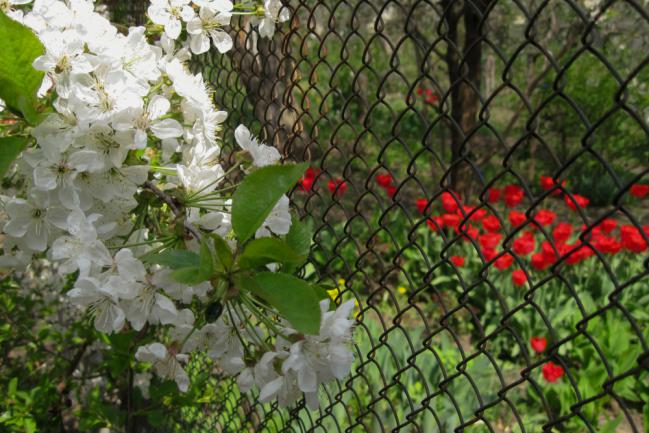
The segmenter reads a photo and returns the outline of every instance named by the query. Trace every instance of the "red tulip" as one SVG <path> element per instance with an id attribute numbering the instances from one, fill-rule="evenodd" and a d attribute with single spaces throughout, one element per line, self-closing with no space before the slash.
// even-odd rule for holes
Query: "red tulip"
<path id="1" fill-rule="evenodd" d="M 532 348 L 535 352 L 539 354 L 544 352 L 546 350 L 547 344 L 547 339 L 544 337 L 540 337 L 534 336 L 530 338 L 530 344 Z"/>
<path id="2" fill-rule="evenodd" d="M 465 258 L 461 256 L 452 256 L 451 255 L 450 260 L 456 267 L 463 267 L 465 263 Z"/>
<path id="3" fill-rule="evenodd" d="M 439 96 L 435 95 L 430 95 L 432 96 L 428 96 L 425 100 L 425 102 L 429 104 L 433 104 L 437 102 L 439 100 Z"/>
<path id="4" fill-rule="evenodd" d="M 313 187 L 314 179 L 302 178 L 304 179 L 300 179 L 299 184 L 300 189 L 307 192 L 311 191 Z"/>
<path id="5" fill-rule="evenodd" d="M 638 253 L 644 252 L 647 248 L 647 243 L 646 241 L 640 232 L 636 227 L 629 225 L 620 226 L 621 242 L 622 246 L 627 250 L 631 252 Z"/>
<path id="6" fill-rule="evenodd" d="M 514 185 L 509 185 L 504 188 L 504 196 L 505 202 L 508 207 L 512 207 L 516 206 L 521 203 L 524 197 L 524 190 L 520 186 Z"/>
<path id="7" fill-rule="evenodd" d="M 486 233 L 478 236 L 478 240 L 481 247 L 484 250 L 490 249 L 493 250 L 498 246 L 502 238 L 502 234 L 498 233 Z"/>
<path id="8" fill-rule="evenodd" d="M 313 187 L 315 181 L 315 177 L 319 174 L 319 170 L 314 169 L 310 167 L 306 169 L 306 170 L 302 178 L 298 182 L 299 186 L 302 191 L 311 191 Z"/>
<path id="9" fill-rule="evenodd" d="M 579 263 L 594 255 L 593 251 L 590 246 L 584 245 L 579 241 L 572 245 L 567 245 L 567 246 L 564 256 L 567 256 L 565 262 L 570 265 L 574 265 Z"/>
<path id="10" fill-rule="evenodd" d="M 542 374 L 545 379 L 546 380 L 551 383 L 554 383 L 564 375 L 564 371 L 562 367 L 550 361 L 543 365 L 542 370 Z"/>
<path id="11" fill-rule="evenodd" d="M 482 220 L 482 225 L 485 230 L 489 232 L 497 232 L 501 227 L 499 219 L 495 216 L 491 215 L 486 217 Z"/>
<path id="12" fill-rule="evenodd" d="M 585 208 L 589 203 L 589 199 L 583 196 L 577 194 L 573 194 L 571 198 L 569 195 L 564 195 L 564 200 L 567 205 L 574 211 L 576 211 L 578 207 L 581 208 Z"/>
<path id="13" fill-rule="evenodd" d="M 442 219 L 446 227 L 457 227 L 459 224 L 461 219 L 460 215 L 453 213 L 447 213 L 442 215 Z"/>
<path id="14" fill-rule="evenodd" d="M 549 190 L 553 188 L 555 184 L 555 182 L 553 178 L 549 176 L 540 175 L 540 184 L 542 189 L 545 190 Z"/>
<path id="15" fill-rule="evenodd" d="M 461 234 L 462 234 L 462 239 L 466 241 L 468 241 L 472 239 L 477 239 L 478 233 L 479 235 L 479 230 L 475 227 L 473 225 L 469 224 L 467 225 L 465 224 L 461 227 L 456 228 L 456 233 Z"/>
<path id="16" fill-rule="evenodd" d="M 330 192 L 336 196 L 340 196 L 344 194 L 348 187 L 347 182 L 339 178 L 331 179 L 328 183 L 328 188 Z"/>
<path id="17" fill-rule="evenodd" d="M 487 214 L 487 210 L 483 208 L 480 208 L 474 211 L 475 207 L 469 206 L 464 206 L 463 208 L 466 214 L 471 214 L 470 216 L 470 220 L 473 221 L 479 221 L 483 219 L 486 215 Z"/>
<path id="18" fill-rule="evenodd" d="M 572 236 L 573 228 L 572 224 L 564 222 L 559 222 L 554 228 L 552 232 L 553 237 L 556 242 L 561 243 L 565 242 Z"/>
<path id="19" fill-rule="evenodd" d="M 522 256 L 527 255 L 533 252 L 536 245 L 534 235 L 530 232 L 525 232 L 519 238 L 515 239 L 512 246 L 512 250 L 517 254 Z"/>
<path id="20" fill-rule="evenodd" d="M 392 185 L 393 185 L 393 179 L 391 175 L 389 174 L 378 174 L 375 179 L 376 179 L 377 184 L 383 188 L 387 188 Z"/>
<path id="21" fill-rule="evenodd" d="M 615 219 L 611 218 L 606 218 L 606 219 L 602 221 L 599 225 L 600 228 L 606 233 L 610 233 L 616 228 L 618 223 Z"/>
<path id="22" fill-rule="evenodd" d="M 634 184 L 630 187 L 630 191 L 631 195 L 637 198 L 643 198 L 649 194 L 649 185 L 639 184 Z"/>
<path id="23" fill-rule="evenodd" d="M 543 227 L 547 226 L 552 224 L 556 218 L 556 213 L 548 210 L 542 209 L 533 217 L 534 222 Z"/>
<path id="24" fill-rule="evenodd" d="M 551 190 L 557 186 L 557 184 L 552 177 L 540 175 L 540 184 L 542 189 L 546 191 L 547 191 Z M 561 193 L 560 189 L 556 189 L 552 194 L 557 195 Z M 560 184 L 565 187 L 566 183 L 566 181 L 564 181 Z"/>
<path id="25" fill-rule="evenodd" d="M 488 191 L 488 202 L 493 204 L 498 202 L 500 199 L 502 194 L 502 190 L 501 189 L 493 188 L 489 188 Z"/>
<path id="26" fill-rule="evenodd" d="M 459 204 L 459 195 L 454 195 L 449 192 L 444 192 L 441 194 L 442 206 L 446 212 L 451 213 L 456 212 L 458 208 Z"/>
<path id="27" fill-rule="evenodd" d="M 444 222 L 442 218 L 438 216 L 435 216 L 431 218 L 428 218 L 426 222 L 429 228 L 434 231 L 436 232 L 444 228 Z"/>
<path id="28" fill-rule="evenodd" d="M 616 254 L 622 249 L 622 244 L 612 237 L 601 235 L 594 237 L 592 241 L 592 245 L 598 250 L 603 253 L 610 254 Z"/>
<path id="29" fill-rule="evenodd" d="M 547 269 L 553 262 L 547 259 L 547 258 L 544 254 L 540 253 L 536 253 L 532 255 L 531 260 L 531 266 L 537 270 L 541 271 Z"/>
<path id="30" fill-rule="evenodd" d="M 550 242 L 544 241 L 541 245 L 541 253 L 543 256 L 545 261 L 549 263 L 549 264 L 553 264 L 557 259 L 557 255 L 554 248 Z M 563 254 L 566 249 L 565 245 L 561 244 L 557 244 L 557 249 L 559 250 L 559 254 Z"/>
<path id="31" fill-rule="evenodd" d="M 417 199 L 416 204 L 419 213 L 424 214 L 426 208 L 428 204 L 428 200 L 423 198 L 419 198 L 421 199 Z"/>
<path id="32" fill-rule="evenodd" d="M 522 212 L 511 210 L 508 217 L 510 223 L 513 227 L 517 227 L 523 224 L 527 219 L 526 215 Z"/>
<path id="33" fill-rule="evenodd" d="M 514 259 L 512 255 L 508 253 L 506 253 L 495 260 L 494 265 L 498 270 L 504 270 L 510 267 L 513 263 Z"/>
<path id="34" fill-rule="evenodd" d="M 482 250 L 482 253 L 486 261 L 491 261 L 497 254 L 498 253 L 494 249 L 488 248 L 486 248 Z"/>
<path id="35" fill-rule="evenodd" d="M 315 169 L 311 167 L 310 167 L 306 169 L 304 174 L 304 178 L 314 179 L 320 172 L 320 169 Z"/>
<path id="36" fill-rule="evenodd" d="M 527 277 L 524 271 L 520 269 L 517 269 L 512 272 L 512 281 L 515 286 L 521 286 L 525 284 L 527 280 Z"/>

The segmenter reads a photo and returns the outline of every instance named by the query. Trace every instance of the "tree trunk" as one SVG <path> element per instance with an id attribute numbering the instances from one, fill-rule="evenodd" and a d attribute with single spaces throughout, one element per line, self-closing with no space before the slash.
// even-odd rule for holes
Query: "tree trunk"
<path id="1" fill-rule="evenodd" d="M 476 119 L 480 104 L 480 91 L 482 72 L 482 49 L 483 27 L 481 22 L 488 4 L 482 0 L 466 0 L 462 2 L 455 0 L 444 0 L 445 13 L 443 18 L 447 28 L 448 47 L 446 57 L 448 68 L 451 102 L 451 174 L 450 183 L 452 189 L 466 196 L 469 191 L 472 176 L 471 167 L 468 160 L 471 149 L 470 145 L 471 139 L 467 138 L 476 126 Z M 460 18 L 463 18 L 464 42 L 460 41 Z"/>
<path id="2" fill-rule="evenodd" d="M 234 45 L 232 52 L 232 67 L 246 89 L 246 97 L 253 109 L 254 116 L 261 126 L 260 136 L 263 140 L 279 149 L 283 156 L 300 160 L 311 159 L 307 152 L 309 141 L 305 135 L 299 109 L 294 102 L 293 91 L 299 80 L 299 76 L 294 59 L 291 54 L 291 42 L 288 37 L 284 38 L 278 32 L 273 39 L 260 38 L 257 33 L 252 31 L 248 20 L 244 18 L 239 29 L 233 37 Z M 297 17 L 293 17 L 288 33 L 300 25 Z"/>

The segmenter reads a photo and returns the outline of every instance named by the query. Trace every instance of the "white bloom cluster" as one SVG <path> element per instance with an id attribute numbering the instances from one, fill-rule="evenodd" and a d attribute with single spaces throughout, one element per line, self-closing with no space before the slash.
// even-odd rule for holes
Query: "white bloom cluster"
<path id="1" fill-rule="evenodd" d="M 197 284 L 182 284 L 173 279 L 171 269 L 143 262 L 142 256 L 168 247 L 160 237 L 159 223 L 145 224 L 146 215 L 136 213 L 144 188 L 166 201 L 167 221 L 183 221 L 184 244 L 198 252 L 200 236 L 213 232 L 225 238 L 231 231 L 230 199 L 217 189 L 227 174 L 220 164 L 219 131 L 228 114 L 215 108 L 212 95 L 201 74 L 192 74 L 186 65 L 192 54 L 207 52 L 212 44 L 222 53 L 232 48 L 232 41 L 225 28 L 238 7 L 228 0 L 152 0 L 148 12 L 154 28 L 132 27 L 123 35 L 105 17 L 95 12 L 92 0 L 36 0 L 26 13 L 13 8 L 30 0 L 5 0 L 0 6 L 36 33 L 46 50 L 32 65 L 46 74 L 39 95 L 51 101 L 52 110 L 31 132 L 37 144 L 24 152 L 12 178 L 20 179 L 12 196 L 3 197 L 3 252 L 0 267 L 25 267 L 35 260 L 46 256 L 62 275 L 75 275 L 76 280 L 67 298 L 91 312 L 96 330 L 107 333 L 119 332 L 127 326 L 135 330 L 162 329 L 168 343 L 156 342 L 138 348 L 136 359 L 150 363 L 157 375 L 176 381 L 181 392 L 187 390 L 191 382 L 183 367 L 193 351 L 204 351 L 227 373 L 238 376 L 242 390 L 258 385 L 263 402 L 276 397 L 285 405 L 305 394 L 311 406 L 317 405 L 317 387 L 321 383 L 346 375 L 353 359 L 350 348 L 353 303 L 347 303 L 330 312 L 328 301 L 323 302 L 320 334 L 301 335 L 284 321 L 274 347 L 268 347 L 266 332 L 272 335 L 278 328 L 252 326 L 253 313 L 242 304 L 225 302 L 225 312 L 216 320 L 198 328 L 190 306 L 195 300 L 207 304 L 214 287 L 207 281 Z M 274 164 L 280 160 L 278 149 L 259 143 L 243 125 L 234 132 L 237 143 L 251 156 L 253 168 Z M 258 230 L 255 237 L 288 234 L 291 223 L 288 197 L 283 196 Z M 266 0 L 263 8 L 253 7 L 261 35 L 271 37 L 277 22 L 286 21 L 288 12 L 278 0 Z M 168 191 L 190 197 L 179 210 Z M 148 393 L 150 375 L 137 376 L 144 393 Z M 153 45 L 147 35 L 157 29 L 159 38 Z"/>
<path id="2" fill-rule="evenodd" d="M 349 318 L 356 304 L 353 300 L 345 302 L 333 311 L 329 311 L 329 300 L 323 300 L 320 305 L 322 318 L 319 335 L 307 335 L 292 339 L 298 333 L 289 327 L 283 329 L 284 338 L 278 338 L 275 350 L 264 353 L 257 365 L 246 367 L 239 376 L 237 382 L 241 390 L 246 392 L 255 385 L 260 389 L 259 398 L 261 402 L 267 402 L 276 397 L 281 405 L 291 404 L 304 395 L 309 406 L 314 409 L 319 406 L 317 391 L 320 384 L 336 379 L 343 379 L 349 373 L 353 360 L 353 355 L 350 349 L 354 320 Z"/>
<path id="3" fill-rule="evenodd" d="M 263 16 L 253 18 L 253 25 L 258 25 L 259 34 L 263 37 L 271 38 L 275 31 L 276 23 L 281 23 L 286 21 L 291 17 L 288 9 L 282 5 L 280 0 L 264 0 Z"/>

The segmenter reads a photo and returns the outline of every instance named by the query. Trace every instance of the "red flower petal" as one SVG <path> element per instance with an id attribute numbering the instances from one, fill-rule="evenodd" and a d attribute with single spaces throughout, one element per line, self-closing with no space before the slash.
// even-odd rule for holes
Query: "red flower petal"
<path id="1" fill-rule="evenodd" d="M 630 189 L 630 194 L 637 198 L 643 198 L 649 194 L 649 185 L 637 184 L 633 184 Z"/>
<path id="2" fill-rule="evenodd" d="M 525 284 L 527 280 L 527 277 L 523 270 L 517 269 L 512 272 L 512 282 L 517 286 L 521 286 Z"/>
<path id="3" fill-rule="evenodd" d="M 544 352 L 547 346 L 547 339 L 544 337 L 540 337 L 534 336 L 530 338 L 530 344 L 532 348 L 535 352 L 540 354 Z"/>

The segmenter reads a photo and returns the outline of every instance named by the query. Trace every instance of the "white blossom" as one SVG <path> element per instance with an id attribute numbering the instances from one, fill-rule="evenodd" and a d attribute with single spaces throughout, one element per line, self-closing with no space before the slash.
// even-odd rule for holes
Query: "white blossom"
<path id="1" fill-rule="evenodd" d="M 208 7 L 220 13 L 224 13 L 231 12 L 234 6 L 231 0 L 191 0 L 194 4 L 200 7 Z"/>
<path id="2" fill-rule="evenodd" d="M 210 39 L 219 52 L 224 53 L 230 50 L 233 45 L 232 39 L 229 34 L 221 29 L 224 26 L 229 25 L 231 16 L 229 12 L 215 10 L 210 6 L 204 6 L 200 8 L 198 17 L 191 20 L 187 25 L 187 32 L 191 35 L 190 46 L 193 53 L 200 54 L 207 52 L 210 47 Z"/>
<path id="3" fill-rule="evenodd" d="M 291 217 L 289 209 L 289 200 L 287 196 L 283 195 L 268 216 L 260 228 L 255 233 L 256 238 L 272 236 L 270 234 L 283 235 L 289 233 L 291 222 Z"/>
<path id="4" fill-rule="evenodd" d="M 123 111 L 116 115 L 113 124 L 118 131 L 133 131 L 132 139 L 127 141 L 132 142 L 131 148 L 136 149 L 142 149 L 147 146 L 148 130 L 156 137 L 160 139 L 168 139 L 181 137 L 184 131 L 182 126 L 178 120 L 169 117 L 163 118 L 169 112 L 171 105 L 169 101 L 166 97 L 160 95 L 156 95 L 151 98 L 146 109 L 142 107 L 131 108 Z"/>
<path id="5" fill-rule="evenodd" d="M 50 235 L 66 228 L 66 222 L 68 211 L 61 207 L 57 207 L 55 202 L 50 199 L 50 193 L 34 190 L 27 199 L 15 198 L 11 199 L 4 207 L 10 219 L 4 227 L 4 232 L 8 235 L 21 240 L 30 251 L 42 252 L 47 248 Z"/>
<path id="6" fill-rule="evenodd" d="M 40 35 L 45 47 L 45 54 L 36 58 L 33 63 L 33 67 L 38 70 L 51 74 L 57 85 L 57 93 L 64 98 L 69 96 L 71 83 L 70 82 L 71 74 L 88 73 L 92 72 L 94 68 L 89 55 L 84 52 L 84 43 L 72 29 L 64 32 L 53 31 Z"/>
<path id="7" fill-rule="evenodd" d="M 235 131 L 235 138 L 240 147 L 250 153 L 253 159 L 253 164 L 258 167 L 275 164 L 280 160 L 281 156 L 279 152 L 276 148 L 259 143 L 257 141 L 251 134 L 249 130 L 243 125 L 239 125 Z"/>
<path id="8" fill-rule="evenodd" d="M 152 284 L 164 290 L 164 292 L 172 298 L 180 301 L 186 304 L 190 304 L 193 298 L 196 297 L 200 300 L 206 300 L 207 293 L 212 288 L 208 281 L 194 285 L 187 285 L 176 282 L 171 276 L 172 271 L 168 269 L 160 269 L 152 276 Z"/>
<path id="9" fill-rule="evenodd" d="M 182 367 L 181 363 L 185 363 L 188 359 L 187 355 L 181 354 L 171 354 L 163 344 L 159 343 L 151 343 L 151 344 L 139 347 L 135 355 L 136 359 L 143 362 L 148 362 L 152 364 L 154 369 L 158 375 L 164 378 L 173 379 L 177 383 L 178 387 L 182 392 L 187 392 L 189 385 L 189 377 Z"/>
<path id="10" fill-rule="evenodd" d="M 6 14 L 13 19 L 19 21 L 23 21 L 23 15 L 22 11 L 14 9 L 15 6 L 20 6 L 28 4 L 32 2 L 32 0 L 2 0 L 0 3 L 0 11 Z"/>
<path id="11" fill-rule="evenodd" d="M 188 21 L 192 19 L 194 15 L 193 9 L 189 6 L 190 0 L 151 0 L 151 4 L 148 9 L 148 15 L 154 23 L 164 26 L 165 34 L 170 38 L 175 40 L 179 37 L 182 29 L 182 24 L 181 20 Z"/>
<path id="12" fill-rule="evenodd" d="M 100 215 L 95 214 L 87 217 L 81 210 L 71 212 L 66 221 L 68 231 L 70 235 L 62 236 L 55 240 L 52 245 L 51 254 L 53 259 L 60 262 L 59 270 L 63 273 L 71 273 L 78 270 L 83 277 L 89 274 L 93 265 L 100 266 L 107 266 L 111 264 L 112 260 L 110 254 L 102 241 L 98 239 L 97 231 L 93 223 L 100 219 Z"/>
<path id="13" fill-rule="evenodd" d="M 281 0 L 264 0 L 264 17 L 260 18 L 255 18 L 252 22 L 258 26 L 260 36 L 268 38 L 272 38 L 275 32 L 276 23 L 280 22 L 284 22 L 290 19 L 290 13 L 288 9 L 282 5 Z"/>
<path id="14" fill-rule="evenodd" d="M 208 166 L 204 167 L 192 165 L 192 166 L 177 165 L 178 178 L 185 189 L 190 192 L 198 192 L 200 191 L 204 193 L 214 190 L 224 178 L 224 171 L 220 165 Z"/>
<path id="15" fill-rule="evenodd" d="M 118 299 L 115 293 L 101 284 L 99 280 L 89 277 L 82 277 L 77 280 L 74 288 L 67 293 L 74 304 L 88 308 L 90 312 L 94 315 L 94 323 L 97 330 L 107 333 L 116 332 L 122 329 L 125 317 L 123 311 L 117 304 Z"/>

